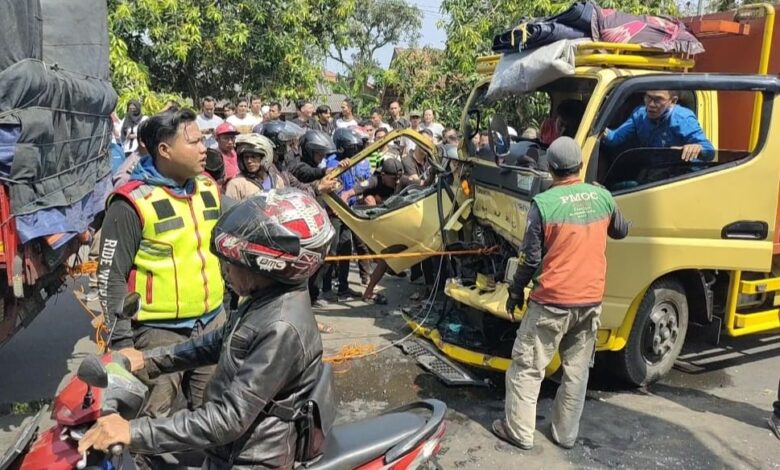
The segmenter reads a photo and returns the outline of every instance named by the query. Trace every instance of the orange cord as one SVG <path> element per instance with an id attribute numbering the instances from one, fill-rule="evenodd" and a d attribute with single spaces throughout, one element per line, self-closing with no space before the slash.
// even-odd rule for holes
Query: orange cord
<path id="1" fill-rule="evenodd" d="M 78 276 L 86 274 L 91 274 L 96 272 L 98 264 L 96 261 L 87 261 L 67 268 L 68 275 L 74 276 Z"/>
<path id="2" fill-rule="evenodd" d="M 92 324 L 95 329 L 95 341 L 97 345 L 98 351 L 101 354 L 107 352 L 107 345 L 103 335 L 109 334 L 108 328 L 105 323 L 105 318 L 101 312 L 100 317 L 93 312 L 84 302 L 79 296 L 75 295 L 76 292 L 74 290 L 74 296 L 81 306 L 92 318 Z M 83 294 L 83 287 L 81 291 Z"/>
<path id="3" fill-rule="evenodd" d="M 370 344 L 349 344 L 341 347 L 336 354 L 323 357 L 322 361 L 333 365 L 334 373 L 345 373 L 350 370 L 351 367 L 348 361 L 368 356 L 375 352 L 375 347 Z"/>
<path id="4" fill-rule="evenodd" d="M 440 256 L 486 255 L 493 254 L 499 250 L 497 245 L 492 247 L 468 250 L 450 251 L 435 251 L 423 252 L 401 253 L 389 253 L 381 254 L 361 255 L 327 256 L 325 259 L 326 262 L 351 261 L 356 260 L 369 260 L 386 259 L 409 258 Z"/>

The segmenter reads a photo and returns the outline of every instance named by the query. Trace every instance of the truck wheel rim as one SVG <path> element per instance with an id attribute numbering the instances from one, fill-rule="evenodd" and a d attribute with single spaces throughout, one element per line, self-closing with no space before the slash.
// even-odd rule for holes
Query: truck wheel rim
<path id="1" fill-rule="evenodd" d="M 643 355 L 645 360 L 650 364 L 656 364 L 662 361 L 670 354 L 677 342 L 679 335 L 678 308 L 673 302 L 664 301 L 654 306 L 650 316 L 650 320 L 644 334 L 643 341 Z"/>

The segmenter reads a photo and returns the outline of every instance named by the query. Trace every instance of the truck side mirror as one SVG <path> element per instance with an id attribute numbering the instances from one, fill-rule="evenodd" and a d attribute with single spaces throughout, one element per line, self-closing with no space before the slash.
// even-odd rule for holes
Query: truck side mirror
<path id="1" fill-rule="evenodd" d="M 497 165 L 500 164 L 500 160 L 508 156 L 511 142 L 507 125 L 502 116 L 498 115 L 494 115 L 490 122 L 489 143 L 492 150 L 495 156 Z"/>

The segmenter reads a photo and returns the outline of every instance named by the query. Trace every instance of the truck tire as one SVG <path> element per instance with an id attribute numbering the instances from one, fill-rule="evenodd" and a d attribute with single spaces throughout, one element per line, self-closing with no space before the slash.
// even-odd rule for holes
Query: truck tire
<path id="1" fill-rule="evenodd" d="M 683 346 L 688 326 L 688 304 L 684 288 L 676 279 L 666 277 L 655 281 L 646 292 L 638 308 L 626 346 L 616 354 L 619 375 L 635 386 L 645 386 L 662 378 L 673 366 Z"/>

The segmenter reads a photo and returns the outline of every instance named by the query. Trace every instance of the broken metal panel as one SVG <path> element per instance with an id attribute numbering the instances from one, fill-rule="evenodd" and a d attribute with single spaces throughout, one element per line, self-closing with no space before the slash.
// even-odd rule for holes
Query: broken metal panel
<path id="1" fill-rule="evenodd" d="M 410 339 L 399 344 L 400 349 L 406 354 L 416 359 L 419 364 L 426 370 L 434 375 L 448 386 L 488 386 L 487 382 L 477 377 L 463 367 L 446 358 L 437 350 L 427 342 L 415 339 Z"/>

